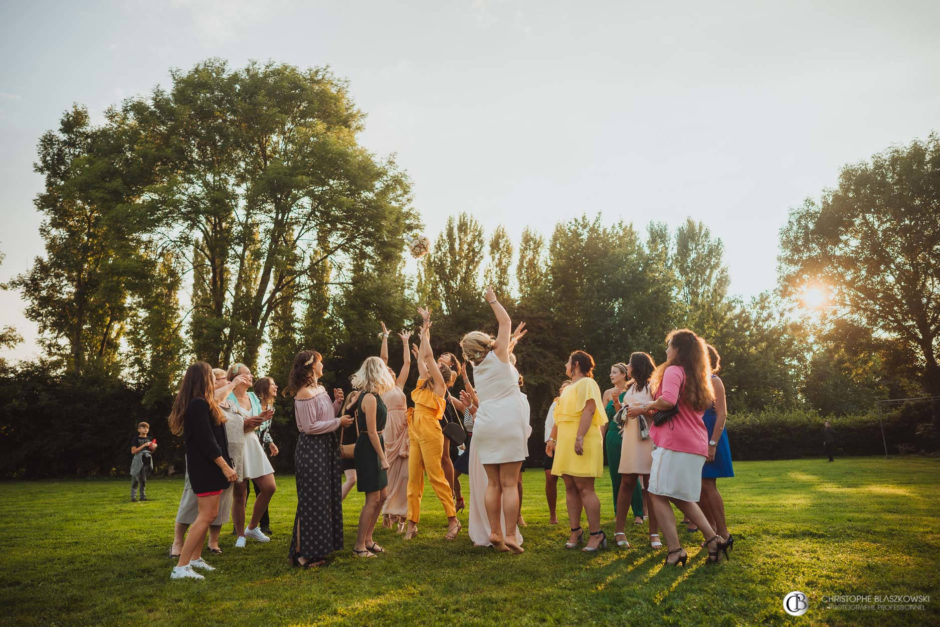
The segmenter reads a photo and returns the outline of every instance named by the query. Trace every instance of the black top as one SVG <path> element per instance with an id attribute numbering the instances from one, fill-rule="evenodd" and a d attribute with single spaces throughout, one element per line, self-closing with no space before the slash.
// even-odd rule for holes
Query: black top
<path id="1" fill-rule="evenodd" d="M 153 438 L 147 436 L 141 437 L 135 433 L 130 442 L 130 447 L 135 448 L 147 443 L 151 442 Z M 142 455 L 146 459 L 151 457 L 152 453 L 149 447 L 141 450 L 136 454 Z"/>
<path id="2" fill-rule="evenodd" d="M 208 401 L 198 398 L 191 401 L 184 414 L 184 437 L 186 448 L 187 471 L 193 491 L 197 494 L 225 489 L 230 485 L 223 472 L 216 464 L 214 460 L 221 456 L 231 465 L 224 423 L 216 425 L 209 408 Z"/>

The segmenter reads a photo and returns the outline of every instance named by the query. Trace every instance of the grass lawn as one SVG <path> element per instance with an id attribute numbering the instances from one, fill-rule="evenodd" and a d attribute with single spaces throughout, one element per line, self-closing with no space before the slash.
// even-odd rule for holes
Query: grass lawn
<path id="1" fill-rule="evenodd" d="M 679 533 L 691 557 L 686 568 L 662 568 L 665 550 L 652 551 L 639 527 L 627 524 L 632 549 L 613 549 L 593 555 L 563 549 L 566 536 L 563 488 L 560 495 L 560 526 L 549 526 L 540 469 L 525 472 L 525 553 L 518 556 L 472 547 L 464 529 L 456 543 L 443 540 L 447 523 L 430 489 L 418 539 L 406 543 L 380 526 L 375 537 L 389 552 L 375 560 L 360 560 L 344 549 L 328 567 L 306 572 L 290 567 L 286 555 L 296 499 L 293 477 L 281 475 L 271 509 L 273 542 L 234 549 L 229 525 L 223 532 L 223 556 L 206 556 L 219 569 L 202 582 L 169 580 L 172 525 L 182 485 L 181 479 L 154 479 L 149 486 L 150 503 L 129 503 L 129 481 L 106 480 L 0 483 L 0 622 L 35 624 L 286 624 L 319 623 L 384 624 L 667 624 L 940 624 L 940 520 L 940 460 L 904 457 L 735 463 L 737 478 L 719 481 L 736 544 L 729 561 L 707 566 L 700 534 Z M 825 595 L 931 595 L 922 610 L 827 609 Z M 810 606 L 806 615 L 795 619 L 783 613 L 782 598 L 794 589 L 808 594 Z M 347 549 L 352 547 L 362 497 L 354 492 L 344 505 Z M 605 530 L 613 532 L 610 486 L 606 478 L 598 481 Z"/>

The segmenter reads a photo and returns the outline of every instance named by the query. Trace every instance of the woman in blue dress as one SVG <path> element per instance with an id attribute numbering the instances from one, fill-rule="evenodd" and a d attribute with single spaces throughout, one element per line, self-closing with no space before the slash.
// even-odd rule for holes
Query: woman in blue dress
<path id="1" fill-rule="evenodd" d="M 712 374 L 711 379 L 715 394 L 715 404 L 703 414 L 703 421 L 709 434 L 708 453 L 702 472 L 702 487 L 700 501 L 700 506 L 717 534 L 726 542 L 729 549 L 733 545 L 733 539 L 727 528 L 723 499 L 717 487 L 717 478 L 734 477 L 729 439 L 725 428 L 727 413 L 725 390 L 722 380 L 717 376 L 720 366 L 720 356 L 712 345 L 707 346 Z"/>

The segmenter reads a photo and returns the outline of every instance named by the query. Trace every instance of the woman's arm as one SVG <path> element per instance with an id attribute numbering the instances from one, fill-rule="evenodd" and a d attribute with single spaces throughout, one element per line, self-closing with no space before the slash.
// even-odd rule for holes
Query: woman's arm
<path id="1" fill-rule="evenodd" d="M 388 347 L 388 339 L 389 333 L 384 322 L 380 322 L 382 329 L 382 339 L 380 351 L 380 357 L 385 364 L 388 365 L 388 358 L 389 354 Z"/>
<path id="2" fill-rule="evenodd" d="M 727 410 L 725 389 L 723 383 L 720 378 L 716 377 L 712 379 L 715 394 L 715 403 L 716 421 L 711 436 L 711 441 L 718 442 L 725 427 L 727 416 Z M 707 461 L 713 461 L 717 447 L 717 443 L 715 446 L 709 446 L 708 450 Z"/>
<path id="3" fill-rule="evenodd" d="M 577 455 L 583 455 L 583 440 L 592 423 L 594 414 L 596 410 L 596 401 L 593 399 L 588 399 L 582 411 L 578 429 L 578 434 L 575 441 L 575 451 Z"/>
<path id="4" fill-rule="evenodd" d="M 462 365 L 461 374 L 463 379 L 465 391 L 466 391 L 470 400 L 470 404 L 479 406 L 479 400 L 475 392 L 475 390 L 469 378 L 467 364 L 465 361 Z"/>
<path id="5" fill-rule="evenodd" d="M 363 399 L 361 406 L 365 413 L 368 437 L 379 459 L 382 468 L 387 470 L 389 465 L 376 428 L 376 415 L 377 403 L 373 394 L 368 394 Z"/>
<path id="6" fill-rule="evenodd" d="M 444 396 L 447 391 L 447 387 L 433 354 L 430 344 L 430 323 L 429 318 L 425 318 L 425 322 L 421 331 L 421 344 L 419 350 L 419 355 L 427 371 L 434 383 L 434 393 L 439 396 Z"/>
<path id="7" fill-rule="evenodd" d="M 546 443 L 546 453 L 549 457 L 553 457 L 557 441 L 557 423 L 555 423 L 552 428 L 551 432 L 550 437 Z"/>
<path id="8" fill-rule="evenodd" d="M 409 341 L 411 336 L 411 332 L 403 330 L 399 334 L 402 340 L 403 346 L 403 365 L 396 380 L 396 385 L 403 390 L 408 378 L 410 374 L 411 358 L 411 354 Z"/>
<path id="9" fill-rule="evenodd" d="M 512 333 L 511 322 L 511 318 L 504 308 L 499 302 L 492 287 L 488 287 L 485 294 L 485 299 L 490 305 L 496 317 L 498 325 L 498 331 L 495 344 L 493 350 L 501 361 L 507 362 L 509 358 L 511 333 Z"/>

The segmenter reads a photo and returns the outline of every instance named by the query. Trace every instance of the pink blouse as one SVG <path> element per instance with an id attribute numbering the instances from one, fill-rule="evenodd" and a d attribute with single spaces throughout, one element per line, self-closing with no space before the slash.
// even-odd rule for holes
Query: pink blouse
<path id="1" fill-rule="evenodd" d="M 310 398 L 300 399 L 295 398 L 295 419 L 299 431 L 309 435 L 317 435 L 335 431 L 340 425 L 340 419 L 336 417 L 340 401 L 331 402 L 327 393 L 323 392 Z"/>
<path id="2" fill-rule="evenodd" d="M 705 457 L 708 451 L 708 433 L 702 419 L 704 412 L 698 412 L 679 399 L 681 387 L 686 379 L 683 367 L 674 365 L 667 368 L 655 398 L 663 398 L 673 404 L 678 404 L 678 413 L 668 422 L 661 426 L 651 425 L 650 436 L 656 446 L 670 450 L 698 455 Z"/>

